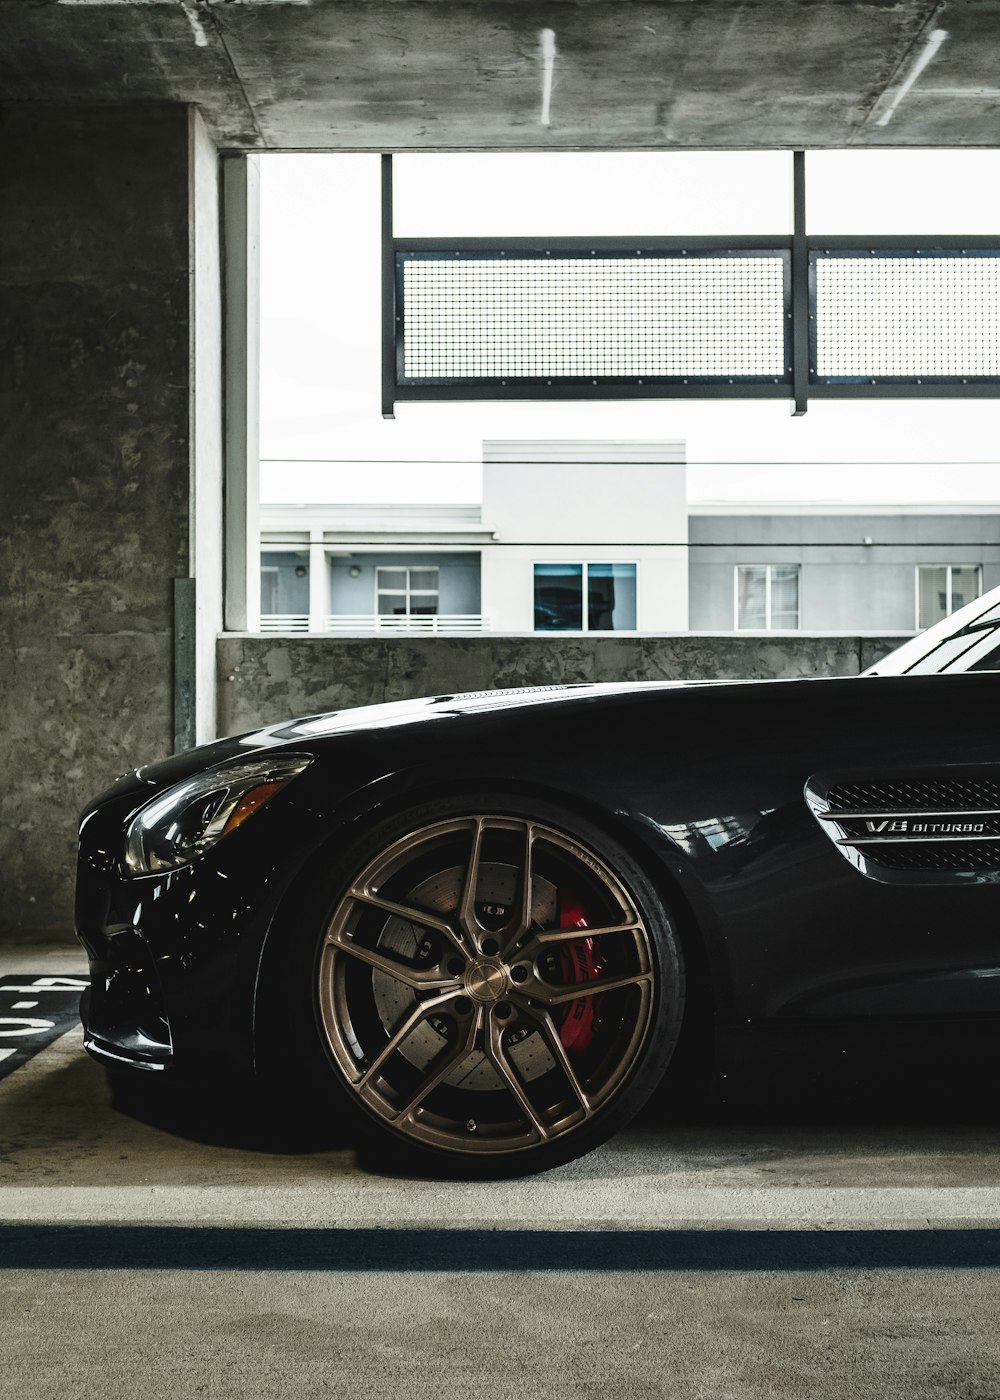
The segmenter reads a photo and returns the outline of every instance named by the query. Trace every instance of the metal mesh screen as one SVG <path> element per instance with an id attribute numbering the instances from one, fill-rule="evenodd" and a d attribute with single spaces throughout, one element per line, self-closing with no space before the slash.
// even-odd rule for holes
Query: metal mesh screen
<path id="1" fill-rule="evenodd" d="M 767 255 L 669 256 L 610 254 L 591 256 L 414 255 L 397 254 L 397 311 L 403 315 L 399 381 L 453 383 L 487 380 L 785 379 L 785 258 L 780 252 Z"/>
<path id="2" fill-rule="evenodd" d="M 815 255 L 815 375 L 819 378 L 991 378 L 1000 375 L 1000 252 L 947 254 Z"/>

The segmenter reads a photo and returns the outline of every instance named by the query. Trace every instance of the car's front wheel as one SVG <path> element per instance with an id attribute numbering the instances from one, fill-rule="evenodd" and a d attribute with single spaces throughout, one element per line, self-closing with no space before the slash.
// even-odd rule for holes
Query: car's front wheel
<path id="1" fill-rule="evenodd" d="M 336 1074 L 360 1106 L 387 1132 L 425 1156 L 479 1175 L 531 1172 L 571 1159 L 594 1147 L 633 1115 L 658 1084 L 677 1038 L 683 1006 L 683 962 L 672 922 L 643 872 L 615 840 L 557 809 L 483 797 L 474 804 L 435 804 L 403 816 L 374 833 L 366 858 L 358 859 L 325 924 L 315 968 L 316 1004 L 321 1035 Z"/>

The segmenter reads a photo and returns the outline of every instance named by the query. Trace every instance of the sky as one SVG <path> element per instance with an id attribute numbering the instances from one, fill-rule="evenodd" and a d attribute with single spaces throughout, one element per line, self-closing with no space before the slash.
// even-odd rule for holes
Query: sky
<path id="1" fill-rule="evenodd" d="M 392 421 L 380 415 L 379 156 L 365 155 L 269 155 L 261 157 L 261 495 L 264 502 L 476 502 L 481 498 L 481 441 L 491 438 L 592 438 L 683 439 L 687 442 L 689 501 L 699 502 L 910 504 L 1000 502 L 1000 401 L 812 402 L 805 417 L 793 418 L 787 401 L 692 401 L 400 404 Z M 791 228 L 791 154 L 786 152 L 439 154 L 394 158 L 395 230 L 401 236 L 787 234 Z M 807 159 L 807 227 L 816 234 L 993 234 L 1000 225 L 1000 151 L 898 151 L 811 152 Z"/>

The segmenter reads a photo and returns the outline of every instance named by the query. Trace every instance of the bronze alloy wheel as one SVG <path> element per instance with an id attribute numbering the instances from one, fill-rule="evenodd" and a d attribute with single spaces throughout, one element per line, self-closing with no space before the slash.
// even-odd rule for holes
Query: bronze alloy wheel
<path id="1" fill-rule="evenodd" d="M 530 1170 L 583 1153 L 618 1125 L 607 1112 L 648 1064 L 658 1079 L 677 1033 L 682 988 L 679 955 L 662 908 L 644 909 L 604 856 L 548 821 L 498 813 L 458 814 L 416 826 L 384 845 L 351 882 L 328 919 L 318 964 L 318 1008 L 323 1037 L 343 1080 L 370 1115 L 418 1149 L 480 1163 L 518 1161 L 515 1170 Z M 624 1116 L 630 1116 L 656 1084 L 652 1081 Z"/>

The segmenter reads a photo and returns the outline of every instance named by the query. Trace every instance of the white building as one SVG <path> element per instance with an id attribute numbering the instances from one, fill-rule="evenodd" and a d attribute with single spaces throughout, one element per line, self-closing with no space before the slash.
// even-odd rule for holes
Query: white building
<path id="1" fill-rule="evenodd" d="M 482 505 L 262 505 L 261 626 L 268 631 L 356 632 L 649 633 L 744 630 L 905 631 L 927 626 L 1000 581 L 1000 503 L 919 506 L 773 503 L 688 503 L 684 444 L 679 441 L 545 441 L 484 442 Z"/>
<path id="2" fill-rule="evenodd" d="M 480 579 L 482 550 L 492 542 L 492 532 L 483 526 L 479 506 L 418 506 L 305 504 L 261 506 L 261 622 L 264 631 L 363 632 L 382 630 L 489 631 L 489 618 L 483 616 Z"/>
<path id="3" fill-rule="evenodd" d="M 684 631 L 688 625 L 687 512 L 683 442 L 550 441 L 492 441 L 483 444 L 483 506 L 262 505 L 262 628 L 286 631 L 596 631 Z"/>
<path id="4" fill-rule="evenodd" d="M 688 624 L 687 529 L 684 447 L 682 442 L 493 441 L 484 443 L 483 518 L 494 537 L 482 555 L 483 608 L 497 630 L 507 632 L 556 630 L 656 632 L 686 630 Z"/>

